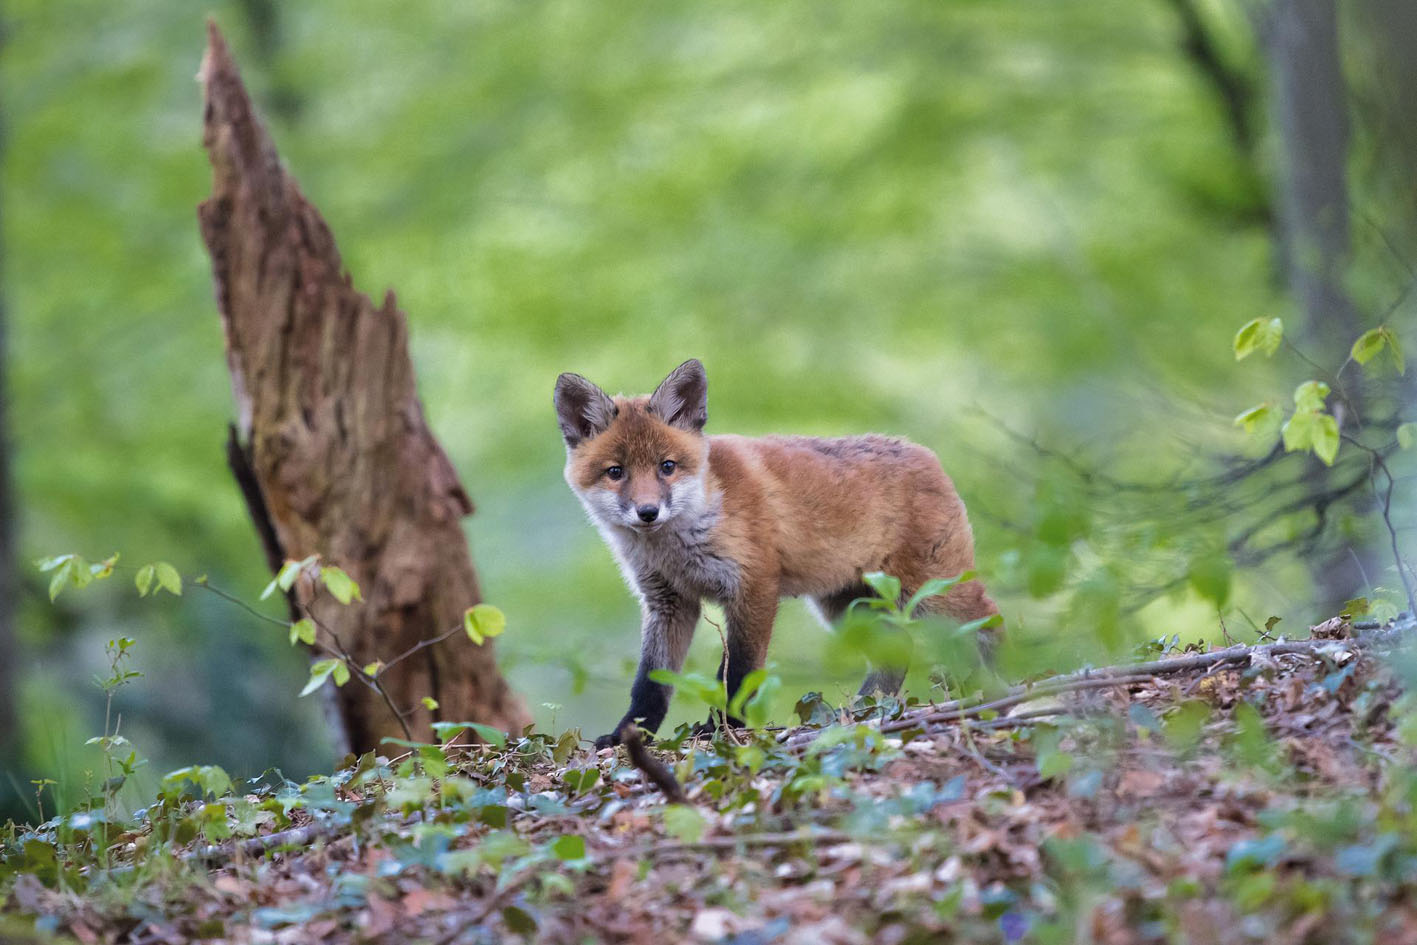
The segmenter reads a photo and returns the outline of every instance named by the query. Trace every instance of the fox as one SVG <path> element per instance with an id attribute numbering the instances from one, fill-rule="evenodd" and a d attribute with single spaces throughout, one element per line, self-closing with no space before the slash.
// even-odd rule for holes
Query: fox
<path id="1" fill-rule="evenodd" d="M 880 570 L 900 578 L 902 603 L 930 579 L 955 577 L 974 568 L 974 540 L 963 501 L 933 451 L 903 439 L 874 434 L 842 437 L 707 435 L 707 379 L 703 363 L 693 358 L 676 367 L 649 396 L 611 396 L 581 375 L 563 372 L 554 387 L 554 405 L 566 449 L 565 480 L 610 548 L 641 608 L 641 649 L 627 712 L 613 731 L 595 740 L 597 750 L 620 744 L 632 723 L 654 733 L 667 715 L 673 688 L 650 678 L 654 670 L 681 670 L 705 600 L 720 605 L 726 618 L 726 652 L 718 676 L 731 697 L 748 674 L 764 666 L 780 599 L 803 596 L 828 628 L 840 619 L 854 600 L 872 595 L 862 576 Z M 971 622 L 999 612 L 977 577 L 919 603 L 916 614 L 941 614 Z M 904 679 L 905 666 L 871 667 L 860 693 L 897 693 Z M 980 645 L 990 649 L 995 641 L 981 632 Z M 714 718 L 695 731 L 710 731 Z"/>

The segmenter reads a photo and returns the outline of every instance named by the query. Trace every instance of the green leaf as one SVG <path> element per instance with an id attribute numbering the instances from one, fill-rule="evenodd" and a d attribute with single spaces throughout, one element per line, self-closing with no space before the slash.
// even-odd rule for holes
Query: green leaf
<path id="1" fill-rule="evenodd" d="M 1234 425 L 1242 427 L 1246 433 L 1254 433 L 1261 424 L 1272 416 L 1274 405 L 1268 401 L 1251 407 L 1234 417 Z"/>
<path id="2" fill-rule="evenodd" d="M 67 560 L 58 566 L 51 578 L 48 589 L 48 594 L 51 602 L 55 601 L 64 588 L 70 581 L 74 572 L 73 560 Z"/>
<path id="3" fill-rule="evenodd" d="M 1297 410 L 1302 411 L 1312 410 L 1316 411 L 1324 409 L 1326 400 L 1330 393 L 1330 388 L 1328 384 L 1322 381 L 1314 380 L 1308 380 L 1299 385 L 1294 391 L 1294 402 Z"/>
<path id="4" fill-rule="evenodd" d="M 506 733 L 492 726 L 473 722 L 434 722 L 432 727 L 436 735 L 441 741 L 446 742 L 452 739 L 465 730 L 472 730 L 486 743 L 496 748 L 503 748 L 507 743 L 507 737 Z"/>
<path id="5" fill-rule="evenodd" d="M 385 664 L 379 659 L 367 664 L 362 668 L 362 672 L 367 676 L 371 677 L 376 677 L 383 668 Z"/>
<path id="6" fill-rule="evenodd" d="M 182 578 L 176 568 L 167 562 L 156 562 L 155 567 L 155 572 L 158 588 L 166 590 L 175 596 L 181 596 L 183 587 Z"/>
<path id="7" fill-rule="evenodd" d="M 489 604 L 481 603 L 467 609 L 464 615 L 464 628 L 470 640 L 480 646 L 489 638 L 499 636 L 504 632 L 506 625 L 505 614 L 498 608 Z"/>
<path id="8" fill-rule="evenodd" d="M 311 665 L 309 678 L 305 686 L 299 694 L 300 698 L 308 695 L 321 687 L 334 671 L 336 666 L 342 665 L 338 659 L 323 659 L 315 662 Z"/>
<path id="9" fill-rule="evenodd" d="M 119 554 L 115 552 L 114 554 L 100 562 L 90 565 L 89 570 L 94 579 L 104 579 L 112 575 L 113 569 L 119 558 Z"/>
<path id="10" fill-rule="evenodd" d="M 263 601 L 268 598 L 278 589 L 286 592 L 290 591 L 302 570 L 316 561 L 318 556 L 313 555 L 299 561 L 287 559 L 269 584 L 265 587 L 259 597 Z"/>
<path id="11" fill-rule="evenodd" d="M 697 809 L 686 804 L 671 804 L 664 808 L 664 822 L 666 831 L 682 843 L 696 843 L 701 839 L 706 825 L 704 819 Z"/>
<path id="12" fill-rule="evenodd" d="M 1408 422 L 1400 425 L 1396 431 L 1396 440 L 1400 448 L 1404 450 L 1410 449 L 1417 440 L 1417 423 Z"/>
<path id="13" fill-rule="evenodd" d="M 1313 437 L 1313 451 L 1325 464 L 1331 466 L 1336 458 L 1340 442 L 1340 434 L 1337 420 L 1331 414 L 1321 413 L 1318 417 Z"/>
<path id="14" fill-rule="evenodd" d="M 503 921 L 509 930 L 516 934 L 523 936 L 530 936 L 538 930 L 538 924 L 533 916 L 525 910 L 515 905 L 507 905 L 500 910 Z"/>
<path id="15" fill-rule="evenodd" d="M 36 566 L 39 571 L 43 573 L 58 568 L 77 557 L 77 555 L 72 554 L 65 554 L 42 559 L 36 562 Z"/>
<path id="16" fill-rule="evenodd" d="M 1364 332 L 1353 344 L 1349 356 L 1360 365 L 1364 365 L 1379 353 L 1386 346 L 1386 339 L 1383 328 L 1375 328 Z"/>
<path id="17" fill-rule="evenodd" d="M 338 660 L 332 670 L 332 677 L 336 685 L 341 687 L 347 683 L 350 679 L 350 670 L 347 664 L 342 660 Z"/>
<path id="18" fill-rule="evenodd" d="M 581 794 L 593 787 L 599 779 L 601 773 L 599 768 L 591 767 L 583 769 L 569 769 L 564 772 L 562 778 L 563 782 L 573 794 Z"/>
<path id="19" fill-rule="evenodd" d="M 438 701 L 431 697 L 425 696 L 420 699 L 423 706 L 430 711 L 435 711 L 438 709 L 439 705 Z"/>
<path id="20" fill-rule="evenodd" d="M 1405 360 L 1401 346 L 1396 336 L 1385 326 L 1381 329 L 1387 342 L 1388 349 L 1397 370 L 1400 375 L 1405 374 Z"/>
<path id="21" fill-rule="evenodd" d="M 1279 317 L 1269 319 L 1257 318 L 1245 324 L 1236 334 L 1232 344 L 1236 360 L 1241 360 L 1257 351 L 1263 351 L 1268 358 L 1278 349 L 1283 337 L 1283 322 Z"/>
<path id="22" fill-rule="evenodd" d="M 316 639 L 316 627 L 313 621 L 308 617 L 292 623 L 289 628 L 289 642 L 293 647 L 298 641 L 312 646 Z"/>
<path id="23" fill-rule="evenodd" d="M 1359 597 L 1346 601 L 1340 611 L 1340 616 L 1349 617 L 1362 616 L 1368 614 L 1371 609 L 1371 602 L 1365 597 Z"/>
<path id="24" fill-rule="evenodd" d="M 343 605 L 348 605 L 354 600 L 362 600 L 360 589 L 358 585 L 346 572 L 335 566 L 323 566 L 320 572 L 321 579 L 326 588 L 335 599 Z"/>
<path id="25" fill-rule="evenodd" d="M 950 578 L 933 579 L 926 582 L 913 594 L 903 609 L 906 614 L 913 615 L 917 606 L 925 599 L 946 593 L 956 585 L 971 580 L 975 575 L 973 571 L 967 571 Z"/>
<path id="26" fill-rule="evenodd" d="M 155 577 L 155 565 L 148 564 L 141 567 L 138 571 L 135 577 L 135 585 L 140 594 L 140 597 L 146 597 L 152 587 Z"/>
<path id="27" fill-rule="evenodd" d="M 1401 347 L 1396 337 L 1388 326 L 1383 325 L 1363 333 L 1354 343 L 1349 356 L 1360 365 L 1365 365 L 1385 349 L 1388 351 L 1399 374 L 1405 374 L 1405 363 Z"/>
<path id="28" fill-rule="evenodd" d="M 863 575 L 863 581 L 876 592 L 879 597 L 894 606 L 899 601 L 901 592 L 901 583 L 899 579 L 883 572 L 870 572 Z"/>
<path id="29" fill-rule="evenodd" d="M 747 724 L 756 729 L 762 728 L 768 724 L 771 710 L 775 695 L 782 686 L 781 678 L 774 674 L 765 678 L 751 699 L 744 705 L 742 717 Z"/>
<path id="30" fill-rule="evenodd" d="M 650 671 L 649 677 L 651 681 L 676 688 L 690 694 L 709 707 L 723 710 L 727 710 L 727 700 L 723 683 L 715 679 L 697 673 L 683 674 L 664 669 Z"/>
<path id="31" fill-rule="evenodd" d="M 1332 465 L 1339 447 L 1340 437 L 1337 421 L 1333 416 L 1317 409 L 1297 410 L 1281 429 L 1286 452 L 1300 451 L 1311 449 L 1326 465 Z"/>
<path id="32" fill-rule="evenodd" d="M 1188 579 L 1193 588 L 1203 597 L 1211 601 L 1217 607 L 1223 607 L 1228 599 L 1231 588 L 1232 565 L 1228 556 L 1222 552 L 1205 552 L 1195 557 L 1191 562 L 1188 575 Z"/>
<path id="33" fill-rule="evenodd" d="M 577 834 L 564 834 L 556 839 L 551 846 L 552 853 L 559 859 L 565 861 L 577 861 L 586 858 L 586 847 L 584 837 Z"/>
<path id="34" fill-rule="evenodd" d="M 742 681 L 737 692 L 732 695 L 728 705 L 728 714 L 741 718 L 744 705 L 766 678 L 769 672 L 764 668 L 759 668 L 747 674 Z"/>

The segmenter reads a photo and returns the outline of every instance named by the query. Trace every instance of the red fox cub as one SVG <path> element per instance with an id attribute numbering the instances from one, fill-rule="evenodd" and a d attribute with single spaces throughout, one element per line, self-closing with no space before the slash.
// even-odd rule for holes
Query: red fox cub
<path id="1" fill-rule="evenodd" d="M 807 596 L 828 624 L 841 616 L 854 599 L 870 595 L 862 574 L 882 570 L 901 579 L 903 601 L 927 580 L 952 577 L 974 567 L 973 539 L 963 503 L 933 452 L 907 441 L 874 435 L 838 438 L 705 436 L 707 381 L 702 363 L 691 359 L 677 367 L 650 396 L 612 398 L 582 376 L 566 373 L 557 378 L 554 401 L 568 453 L 564 477 L 609 545 L 642 605 L 642 648 L 629 709 L 614 731 L 596 740 L 597 747 L 615 746 L 631 721 L 655 731 L 666 715 L 672 689 L 648 678 L 655 669 L 681 669 L 705 598 L 722 606 L 727 618 L 726 691 L 733 696 L 746 674 L 763 666 L 780 597 Z M 942 613 L 964 622 L 993 615 L 998 609 L 977 580 L 920 603 L 917 613 Z M 876 667 L 861 690 L 898 691 L 904 667 Z"/>

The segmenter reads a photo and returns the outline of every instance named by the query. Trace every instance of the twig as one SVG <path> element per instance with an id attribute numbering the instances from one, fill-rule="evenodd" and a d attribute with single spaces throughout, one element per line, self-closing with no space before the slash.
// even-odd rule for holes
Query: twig
<path id="1" fill-rule="evenodd" d="M 631 722 L 622 733 L 621 739 L 632 763 L 652 782 L 659 788 L 668 802 L 685 804 L 689 803 L 682 787 L 673 774 L 662 762 L 652 756 L 645 746 L 638 727 Z"/>
<path id="2" fill-rule="evenodd" d="M 783 846 L 805 843 L 809 844 L 854 842 L 860 839 L 842 831 L 829 829 L 809 832 L 794 831 L 790 832 L 763 833 L 711 838 L 692 842 L 666 841 L 624 851 L 617 851 L 617 856 L 657 856 L 671 853 L 716 850 L 731 850 L 750 847 Z M 866 840 L 883 838 L 873 837 Z"/>
<path id="3" fill-rule="evenodd" d="M 1348 434 L 1343 434 L 1341 438 L 1367 453 L 1370 458 L 1370 477 L 1376 494 L 1377 489 L 1376 478 L 1373 469 L 1380 469 L 1387 479 L 1387 487 L 1384 494 L 1382 518 L 1388 531 L 1394 562 L 1406 593 L 1408 604 L 1408 613 L 1417 616 L 1417 597 L 1409 570 L 1399 548 L 1396 529 L 1391 518 L 1391 504 L 1395 481 L 1381 451 L 1367 446 Z"/>

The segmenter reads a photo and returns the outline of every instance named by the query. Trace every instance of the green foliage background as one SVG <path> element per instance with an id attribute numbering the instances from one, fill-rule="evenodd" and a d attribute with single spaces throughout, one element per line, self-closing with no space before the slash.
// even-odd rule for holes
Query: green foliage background
<path id="1" fill-rule="evenodd" d="M 479 508 L 466 527 L 487 594 L 509 617 L 501 661 L 542 721 L 599 731 L 622 712 L 637 642 L 636 609 L 601 543 L 560 478 L 563 454 L 549 400 L 556 373 L 574 369 L 612 390 L 645 391 L 686 356 L 708 365 L 711 431 L 902 434 L 937 449 L 971 507 L 984 570 L 1014 625 L 1066 643 L 1073 660 L 1093 652 L 1086 601 L 1029 595 L 1043 533 L 1066 511 L 1064 546 L 1096 517 L 1055 466 L 1001 431 L 991 417 L 1124 475 L 1160 480 L 1212 453 L 1268 446 L 1240 443 L 1228 420 L 1276 386 L 1272 364 L 1234 366 L 1227 343 L 1238 324 L 1288 310 L 1274 280 L 1260 181 L 1231 141 L 1211 93 L 1183 53 L 1168 4 L 902 0 L 829 6 L 796 0 L 610 7 L 564 1 L 382 4 L 11 2 L 1 72 L 7 128 L 3 196 L 22 559 L 70 549 L 135 565 L 159 557 L 252 599 L 269 577 L 221 453 L 232 400 L 195 208 L 208 186 L 195 73 L 210 12 L 226 32 L 287 162 L 332 226 L 357 285 L 375 296 L 392 286 L 409 315 L 425 408 Z M 124 692 L 124 731 L 158 766 L 207 761 L 244 775 L 277 763 L 292 777 L 330 765 L 317 705 L 294 699 L 307 666 L 281 635 L 211 598 L 141 601 L 118 581 L 49 607 L 39 575 L 28 573 L 22 610 L 25 755 L 13 770 L 82 777 L 99 702 L 88 681 L 108 636 L 130 634 L 146 680 Z M 1213 629 L 1215 607 L 1184 587 L 1131 618 L 1116 613 L 1129 562 L 1074 548 L 1066 580 L 1090 584 L 1117 642 Z M 860 680 L 823 663 L 824 638 L 798 605 L 785 605 L 774 647 L 787 704 L 808 687 L 839 696 Z M 1231 603 L 1303 621 L 1309 590 L 1304 567 L 1280 560 L 1237 584 Z M 712 671 L 718 635 L 703 627 L 689 668 Z"/>

